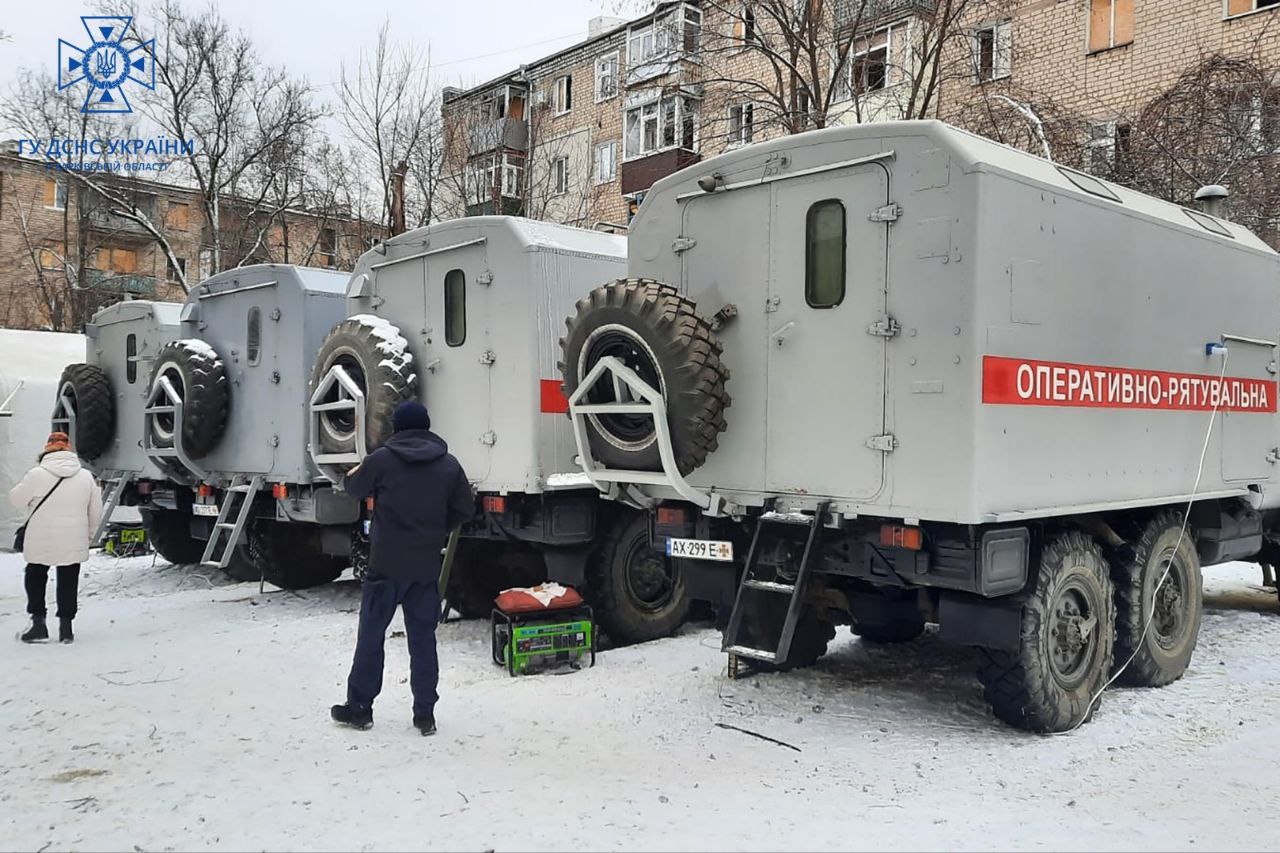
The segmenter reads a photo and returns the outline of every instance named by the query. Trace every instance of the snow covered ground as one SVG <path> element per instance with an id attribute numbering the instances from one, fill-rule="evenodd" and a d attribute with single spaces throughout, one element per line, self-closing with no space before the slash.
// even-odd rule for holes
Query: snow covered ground
<path id="1" fill-rule="evenodd" d="M 1190 674 L 1165 690 L 1112 690 L 1092 723 L 1068 736 L 1036 738 L 1002 726 L 989 717 L 972 674 L 974 652 L 941 644 L 931 635 L 896 650 L 867 648 L 843 630 L 826 659 L 809 671 L 729 682 L 715 631 L 695 626 L 671 640 L 603 653 L 593 671 L 512 679 L 489 662 L 487 624 L 454 622 L 441 628 L 442 694 L 439 736 L 424 740 L 411 728 L 406 653 L 401 637 L 389 642 L 387 685 L 368 733 L 340 729 L 328 722 L 328 705 L 341 700 L 355 626 L 358 589 L 350 580 L 305 593 L 267 592 L 146 560 L 97 560 L 86 569 L 74 646 L 7 644 L 0 666 L 0 849 L 527 849 L 1112 848 L 1179 849 L 1275 848 L 1275 768 L 1280 761 L 1280 625 L 1274 593 L 1261 591 L 1256 567 L 1238 564 L 1207 570 L 1208 612 Z M 24 625 L 21 563 L 0 555 L 0 624 L 13 635 Z M 720 721 L 783 740 L 795 750 L 716 726 Z"/>

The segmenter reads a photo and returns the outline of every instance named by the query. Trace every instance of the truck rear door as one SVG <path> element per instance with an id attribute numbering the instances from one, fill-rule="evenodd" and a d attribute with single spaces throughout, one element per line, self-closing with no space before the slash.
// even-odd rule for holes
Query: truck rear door
<path id="1" fill-rule="evenodd" d="M 766 480 L 769 490 L 867 500 L 880 493 L 884 480 L 885 442 L 885 367 L 887 335 L 875 332 L 886 311 L 889 224 L 883 210 L 890 203 L 888 171 L 878 163 L 865 163 L 774 181 L 770 223 L 768 377 Z"/>

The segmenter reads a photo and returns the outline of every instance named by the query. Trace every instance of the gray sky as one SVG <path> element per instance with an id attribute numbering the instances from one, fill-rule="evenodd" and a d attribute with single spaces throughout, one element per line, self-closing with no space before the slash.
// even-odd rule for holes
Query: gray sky
<path id="1" fill-rule="evenodd" d="M 589 18 L 603 14 L 627 14 L 644 5 L 642 0 L 327 0 L 218 0 L 214 3 L 228 20 L 250 32 L 268 63 L 287 66 L 295 75 L 305 76 L 323 95 L 333 93 L 341 62 L 353 67 L 361 49 L 371 46 L 384 19 L 390 19 L 393 36 L 422 48 L 430 46 L 436 82 L 446 85 L 473 85 L 585 38 Z M 59 37 L 78 45 L 88 40 L 79 17 L 96 13 L 86 0 L 38 0 L 34 2 L 7 2 L 0 28 L 11 35 L 9 41 L 0 43 L 0 91 L 7 91 L 19 66 L 42 67 L 54 74 Z M 186 0 L 187 6 L 203 7 L 204 0 Z"/>

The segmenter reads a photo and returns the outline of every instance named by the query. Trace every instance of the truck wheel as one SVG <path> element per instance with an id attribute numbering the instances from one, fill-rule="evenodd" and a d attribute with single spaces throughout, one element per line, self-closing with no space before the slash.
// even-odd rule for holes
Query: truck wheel
<path id="1" fill-rule="evenodd" d="M 1022 595 L 1021 646 L 1017 652 L 981 649 L 978 676 L 984 686 L 986 698 L 998 718 L 1011 725 L 1036 732 L 1059 732 L 1073 729 L 1088 718 L 1098 703 L 1093 700 L 1105 685 L 1112 665 L 1115 616 L 1113 589 L 1106 561 L 1099 546 L 1082 532 L 1072 531 L 1059 536 L 1043 549 L 1032 590 Z"/>
<path id="2" fill-rule="evenodd" d="M 731 400 L 725 389 L 730 374 L 720 359 L 722 348 L 708 322 L 697 314 L 694 303 L 680 296 L 676 288 L 647 279 L 625 279 L 597 288 L 577 304 L 577 315 L 567 320 L 567 335 L 561 339 L 563 391 L 569 397 L 602 358 L 613 355 L 665 397 L 671 440 L 679 470 L 686 475 L 698 467 L 718 445 L 718 435 L 726 429 L 724 412 Z M 645 415 L 590 415 L 587 421 L 591 450 L 598 460 L 609 467 L 659 471 L 662 467 L 653 419 Z M 585 397 L 592 403 L 617 402 L 612 381 L 600 381 Z"/>
<path id="3" fill-rule="evenodd" d="M 750 666 L 756 670 L 766 672 L 781 672 L 812 666 L 826 653 L 829 644 L 835 635 L 835 625 L 818 617 L 811 608 L 805 608 L 798 621 L 787 658 L 782 664 L 750 660 Z M 789 602 L 786 596 L 756 591 L 747 593 L 751 598 L 744 602 L 746 609 L 743 615 L 742 628 L 747 639 L 745 643 L 759 649 L 775 650 L 786 615 Z"/>
<path id="4" fill-rule="evenodd" d="M 1143 527 L 1134 545 L 1136 556 L 1131 564 L 1113 566 L 1116 607 L 1115 667 L 1123 667 L 1118 680 L 1125 685 L 1150 687 L 1163 686 L 1180 678 L 1187 668 L 1196 646 L 1201 622 L 1203 589 L 1200 565 L 1191 531 L 1183 533 L 1181 512 L 1162 512 Z M 1157 591 L 1156 586 L 1168 568 L 1168 573 Z"/>
<path id="5" fill-rule="evenodd" d="M 95 459 L 109 448 L 114 437 L 115 417 L 115 400 L 109 378 L 101 368 L 87 364 L 72 364 L 65 368 L 59 381 L 59 391 L 54 413 L 54 419 L 75 414 L 75 434 L 70 436 L 73 447 L 79 456 L 90 460 Z M 72 412 L 64 411 L 63 398 L 73 408 Z"/>
<path id="6" fill-rule="evenodd" d="M 331 331 L 319 351 L 313 370 L 310 387 L 314 391 L 332 367 L 340 365 L 365 394 L 364 422 L 366 450 L 371 451 L 382 445 L 392 434 L 392 414 L 398 404 L 416 397 L 417 383 L 412 354 L 408 350 L 408 343 L 395 326 L 383 319 L 369 315 L 357 315 L 342 321 Z M 355 419 L 351 411 L 323 412 L 320 418 L 319 438 L 322 450 L 327 453 L 351 452 L 355 446 Z M 339 394 L 336 385 L 322 402 L 337 402 Z"/>
<path id="7" fill-rule="evenodd" d="M 345 560 L 322 553 L 320 531 L 317 526 L 303 523 L 288 523 L 262 520 L 254 524 L 248 531 L 248 549 L 263 578 L 273 585 L 286 590 L 304 589 L 327 584 L 340 576 L 345 567 Z"/>
<path id="8" fill-rule="evenodd" d="M 625 513 L 613 520 L 603 541 L 587 567 L 587 592 L 597 620 L 616 644 L 632 644 L 669 636 L 685 621 L 691 602 L 679 561 L 670 559 L 650 547 L 648 517 L 642 513 Z"/>
<path id="9" fill-rule="evenodd" d="M 180 511 L 172 510 L 141 510 L 141 516 L 149 539 L 156 552 L 169 563 L 176 565 L 189 565 L 200 562 L 205 549 L 205 542 L 193 536 L 190 527 L 190 516 Z"/>
<path id="10" fill-rule="evenodd" d="M 158 352 L 148 385 L 153 391 L 162 379 L 168 380 L 183 403 L 183 423 L 176 424 L 174 414 L 158 414 L 149 419 L 148 427 L 153 447 L 172 448 L 179 428 L 185 450 L 192 459 L 201 459 L 215 448 L 224 431 L 230 406 L 229 387 L 224 365 L 214 350 L 202 341 L 187 339 L 168 343 Z M 165 458 L 165 467 L 172 473 L 182 473 L 177 459 Z M 157 402 L 164 403 L 167 398 L 161 397 Z"/>

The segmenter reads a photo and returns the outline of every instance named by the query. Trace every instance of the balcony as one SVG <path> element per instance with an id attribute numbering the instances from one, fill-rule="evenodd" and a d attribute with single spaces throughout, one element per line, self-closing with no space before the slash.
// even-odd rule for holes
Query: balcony
<path id="1" fill-rule="evenodd" d="M 937 0 L 838 0 L 835 10 L 835 18 L 841 27 L 855 27 L 861 32 L 910 16 L 931 15 L 937 10 Z"/>
<path id="2" fill-rule="evenodd" d="M 651 155 L 623 162 L 621 169 L 621 192 L 625 195 L 646 190 L 658 180 L 679 170 L 697 162 L 701 159 L 699 153 L 683 148 L 672 148 Z"/>
<path id="3" fill-rule="evenodd" d="M 155 277 L 133 274 L 123 274 L 89 268 L 86 272 L 86 287 L 100 292 L 150 298 L 156 296 L 157 284 Z"/>
<path id="4" fill-rule="evenodd" d="M 528 122 L 510 117 L 487 121 L 469 129 L 468 134 L 469 153 L 473 156 L 502 149 L 523 152 L 528 148 Z"/>
<path id="5" fill-rule="evenodd" d="M 82 218 L 82 226 L 87 230 L 110 235 L 117 238 L 150 241 L 153 237 L 142 225 L 130 218 L 113 214 L 105 201 L 84 210 Z M 148 199 L 145 203 L 141 202 L 136 203 L 141 213 L 159 227 L 154 218 L 154 205 Z"/>

